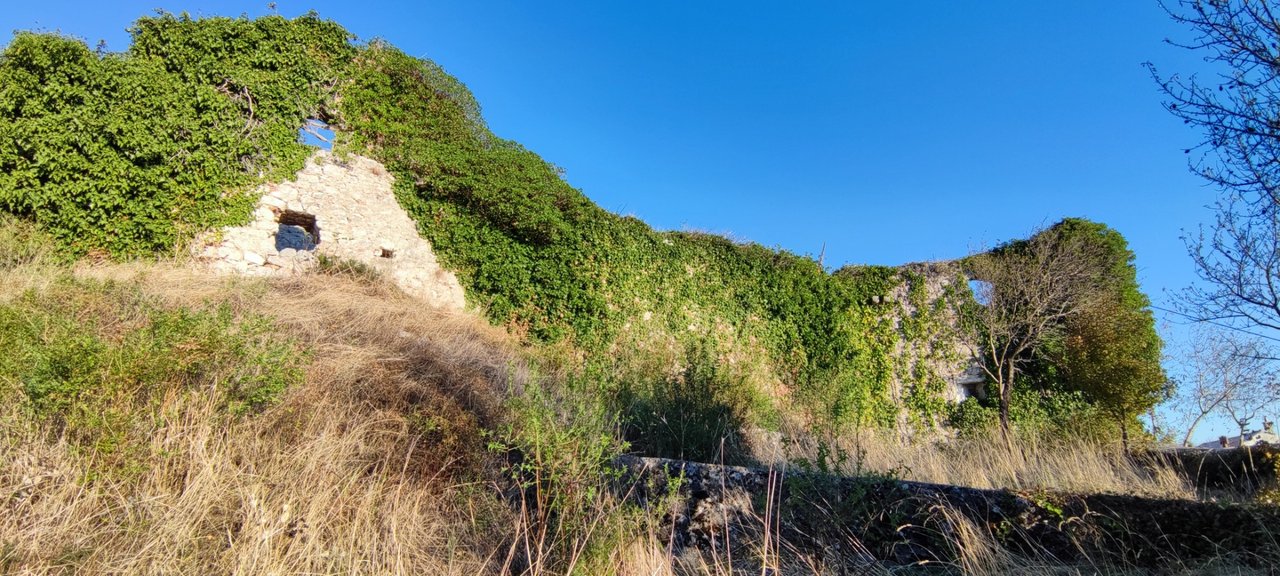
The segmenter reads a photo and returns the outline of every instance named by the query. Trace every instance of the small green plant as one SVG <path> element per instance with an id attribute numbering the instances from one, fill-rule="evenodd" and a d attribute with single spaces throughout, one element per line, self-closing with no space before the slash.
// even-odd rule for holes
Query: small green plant
<path id="1" fill-rule="evenodd" d="M 516 571 L 571 573 L 618 508 L 608 497 L 609 483 L 621 473 L 613 462 L 627 447 L 617 439 L 616 421 L 603 406 L 588 399 L 565 400 L 535 381 L 510 401 L 510 421 L 490 443 L 489 450 L 507 459 L 507 474 L 518 497 L 520 520 L 512 550 L 523 549 L 523 558 L 509 557 L 508 563 L 524 563 Z"/>
<path id="2" fill-rule="evenodd" d="M 29 292 L 12 302 L 0 306 L 0 400 L 24 406 L 30 415 L 86 450 L 128 469 L 133 453 L 148 440 L 146 431 L 157 425 L 154 412 L 162 400 L 176 394 L 213 395 L 228 416 L 235 417 L 258 411 L 274 403 L 286 389 L 301 378 L 301 353 L 289 343 L 272 336 L 272 324 L 265 318 L 253 316 L 237 317 L 226 307 L 198 310 L 165 308 L 146 296 L 136 284 L 63 278 L 42 292 Z"/>
<path id="3" fill-rule="evenodd" d="M 706 342 L 685 354 L 688 364 L 678 375 L 668 377 L 656 376 L 644 381 L 619 382 L 620 390 L 612 399 L 622 415 L 625 434 L 633 449 L 648 455 L 701 462 L 723 462 L 729 464 L 747 464 L 752 461 L 742 439 L 742 431 L 756 402 L 748 383 L 725 374 Z"/>
<path id="4" fill-rule="evenodd" d="M 42 232 L 34 223 L 0 211 L 0 271 L 11 270 L 20 266 L 34 263 L 52 256 L 51 251 L 52 239 Z"/>
<path id="5" fill-rule="evenodd" d="M 380 281 L 382 277 L 378 271 L 368 264 L 355 260 L 330 256 L 322 253 L 317 255 L 317 272 L 329 275 L 346 277 L 367 283 L 374 283 Z"/>

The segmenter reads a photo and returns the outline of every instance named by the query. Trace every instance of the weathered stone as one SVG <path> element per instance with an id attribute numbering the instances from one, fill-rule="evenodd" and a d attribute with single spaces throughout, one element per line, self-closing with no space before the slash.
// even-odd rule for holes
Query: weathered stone
<path id="1" fill-rule="evenodd" d="M 1149 498 L 1116 494 L 1077 494 L 1043 491 L 1028 493 L 898 480 L 887 477 L 840 477 L 795 468 L 747 468 L 653 458 L 625 456 L 618 459 L 620 493 L 640 506 L 662 506 L 665 533 L 675 548 L 692 547 L 715 550 L 727 538 L 741 540 L 759 535 L 762 518 L 772 518 L 780 537 L 802 552 L 822 552 L 847 561 L 873 561 L 902 565 L 955 562 L 957 519 L 966 518 L 972 528 L 990 531 L 991 542 L 1009 552 L 1068 563 L 1110 561 L 1118 565 L 1157 569 L 1192 561 L 1220 560 L 1224 550 L 1250 552 L 1236 559 L 1244 565 L 1271 567 L 1280 561 L 1272 526 L 1280 525 L 1280 510 L 1274 507 Z"/>
<path id="2" fill-rule="evenodd" d="M 291 274 L 314 267 L 315 253 L 363 262 L 384 274 L 408 293 L 423 299 L 432 307 L 460 309 L 464 306 L 463 292 L 454 275 L 440 267 L 428 243 L 418 235 L 416 224 L 399 205 L 393 193 L 392 178 L 382 165 L 368 158 L 354 156 L 347 162 L 337 163 L 328 151 L 317 151 L 294 180 L 261 186 L 259 192 L 262 196 L 250 225 L 222 230 L 221 239 L 197 248 L 197 254 L 216 254 L 218 259 L 207 264 L 218 271 L 256 274 Z M 281 225 L 280 218 L 285 211 L 294 211 L 314 218 L 316 234 L 295 225 Z"/>
<path id="3" fill-rule="evenodd" d="M 243 255 L 243 260 L 248 264 L 256 266 L 260 266 L 266 263 L 266 258 L 256 252 L 246 251 Z"/>

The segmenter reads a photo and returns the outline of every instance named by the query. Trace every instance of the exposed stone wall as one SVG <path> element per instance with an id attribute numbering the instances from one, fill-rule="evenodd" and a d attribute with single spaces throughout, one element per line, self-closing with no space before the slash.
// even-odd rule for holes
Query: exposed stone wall
<path id="1" fill-rule="evenodd" d="M 430 306 L 451 309 L 464 308 L 464 293 L 454 274 L 440 267 L 428 242 L 418 236 L 416 224 L 399 205 L 392 190 L 393 177 L 377 161 L 354 154 L 341 159 L 326 150 L 317 151 L 293 181 L 263 185 L 257 190 L 261 195 L 252 223 L 207 234 L 196 243 L 197 259 L 217 272 L 253 275 L 285 275 L 306 272 L 316 266 L 318 255 L 364 263 L 390 279 L 409 294 L 422 299 Z"/>
<path id="2" fill-rule="evenodd" d="M 895 352 L 901 366 L 897 377 L 900 388 L 916 371 L 942 378 L 946 385 L 945 398 L 951 402 L 959 402 L 981 391 L 981 385 L 985 380 L 984 373 L 976 365 L 972 343 L 968 342 L 951 303 L 945 301 L 949 292 L 968 293 L 968 286 L 956 286 L 957 283 L 968 283 L 958 263 L 953 261 L 939 261 L 924 263 L 911 263 L 898 267 L 903 274 L 916 275 L 923 279 L 922 298 L 914 299 L 909 295 L 910 285 L 905 281 L 892 291 L 887 298 L 898 305 L 895 321 L 901 331 L 905 317 L 928 318 L 930 333 L 927 338 L 919 338 L 913 343 L 901 337 Z M 918 306 L 932 308 L 921 311 Z"/>

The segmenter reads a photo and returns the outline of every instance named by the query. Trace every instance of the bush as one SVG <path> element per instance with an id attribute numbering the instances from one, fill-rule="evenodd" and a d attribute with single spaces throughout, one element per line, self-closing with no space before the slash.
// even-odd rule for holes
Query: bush
<path id="1" fill-rule="evenodd" d="M 230 417 L 263 409 L 275 402 L 286 388 L 301 378 L 299 351 L 271 336 L 273 326 L 263 317 L 238 317 L 225 307 L 206 310 L 169 309 L 144 296 L 138 285 L 64 278 L 40 293 L 31 292 L 0 306 L 0 401 L 22 405 L 35 421 L 106 459 L 128 460 L 131 445 L 144 445 L 158 415 L 153 412 L 162 400 L 176 395 L 195 394 L 212 397 Z"/>
<path id="2" fill-rule="evenodd" d="M 51 240 L 31 222 L 0 212 L 0 271 L 12 270 L 17 267 L 34 263 L 50 257 Z"/>
<path id="3" fill-rule="evenodd" d="M 566 399 L 535 380 L 509 402 L 510 419 L 490 448 L 506 457 L 509 477 L 518 493 L 521 518 L 515 532 L 523 556 L 511 572 L 548 573 L 575 573 L 573 569 L 600 536 L 601 523 L 615 512 L 609 501 L 609 481 L 618 479 L 620 472 L 615 465 L 615 458 L 627 448 L 616 440 L 616 421 L 601 404 L 582 398 Z"/>
<path id="4" fill-rule="evenodd" d="M 619 389 L 613 396 L 616 408 L 623 418 L 625 436 L 635 450 L 647 455 L 700 462 L 721 462 L 737 465 L 753 463 L 743 437 L 743 430 L 761 403 L 748 383 L 727 373 L 707 342 L 693 347 L 683 356 L 687 364 L 679 374 L 665 377 L 660 374 L 651 374 L 647 380 L 618 382 Z"/>
<path id="5" fill-rule="evenodd" d="M 297 141 L 298 127 L 321 107 L 340 67 L 354 50 L 344 29 L 310 15 L 291 21 L 275 16 L 255 20 L 218 18 L 199 20 L 165 14 L 139 20 L 132 29 L 133 47 L 126 54 L 96 54 L 81 41 L 52 34 L 19 33 L 0 55 L 0 210 L 32 218 L 71 255 L 101 250 L 120 257 L 172 252 L 199 230 L 246 221 L 255 199 L 238 193 L 262 178 L 282 178 L 300 168 L 309 150 Z"/>

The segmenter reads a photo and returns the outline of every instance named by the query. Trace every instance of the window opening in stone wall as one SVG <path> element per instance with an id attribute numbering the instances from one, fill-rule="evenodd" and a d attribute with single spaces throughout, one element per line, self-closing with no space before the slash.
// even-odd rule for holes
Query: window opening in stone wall
<path id="1" fill-rule="evenodd" d="M 313 250 L 320 241 L 320 233 L 315 215 L 289 210 L 282 211 L 277 220 L 279 225 L 276 235 L 276 251 L 288 249 L 307 251 Z"/>
<path id="2" fill-rule="evenodd" d="M 306 145 L 328 150 L 332 150 L 332 144 L 334 137 L 334 132 L 327 123 L 319 119 L 312 118 L 306 120 L 303 125 L 299 130 L 299 141 Z"/>
<path id="3" fill-rule="evenodd" d="M 992 288 L 991 284 L 982 280 L 972 279 L 967 282 L 974 297 L 978 304 L 985 306 L 989 304 L 989 300 Z"/>

